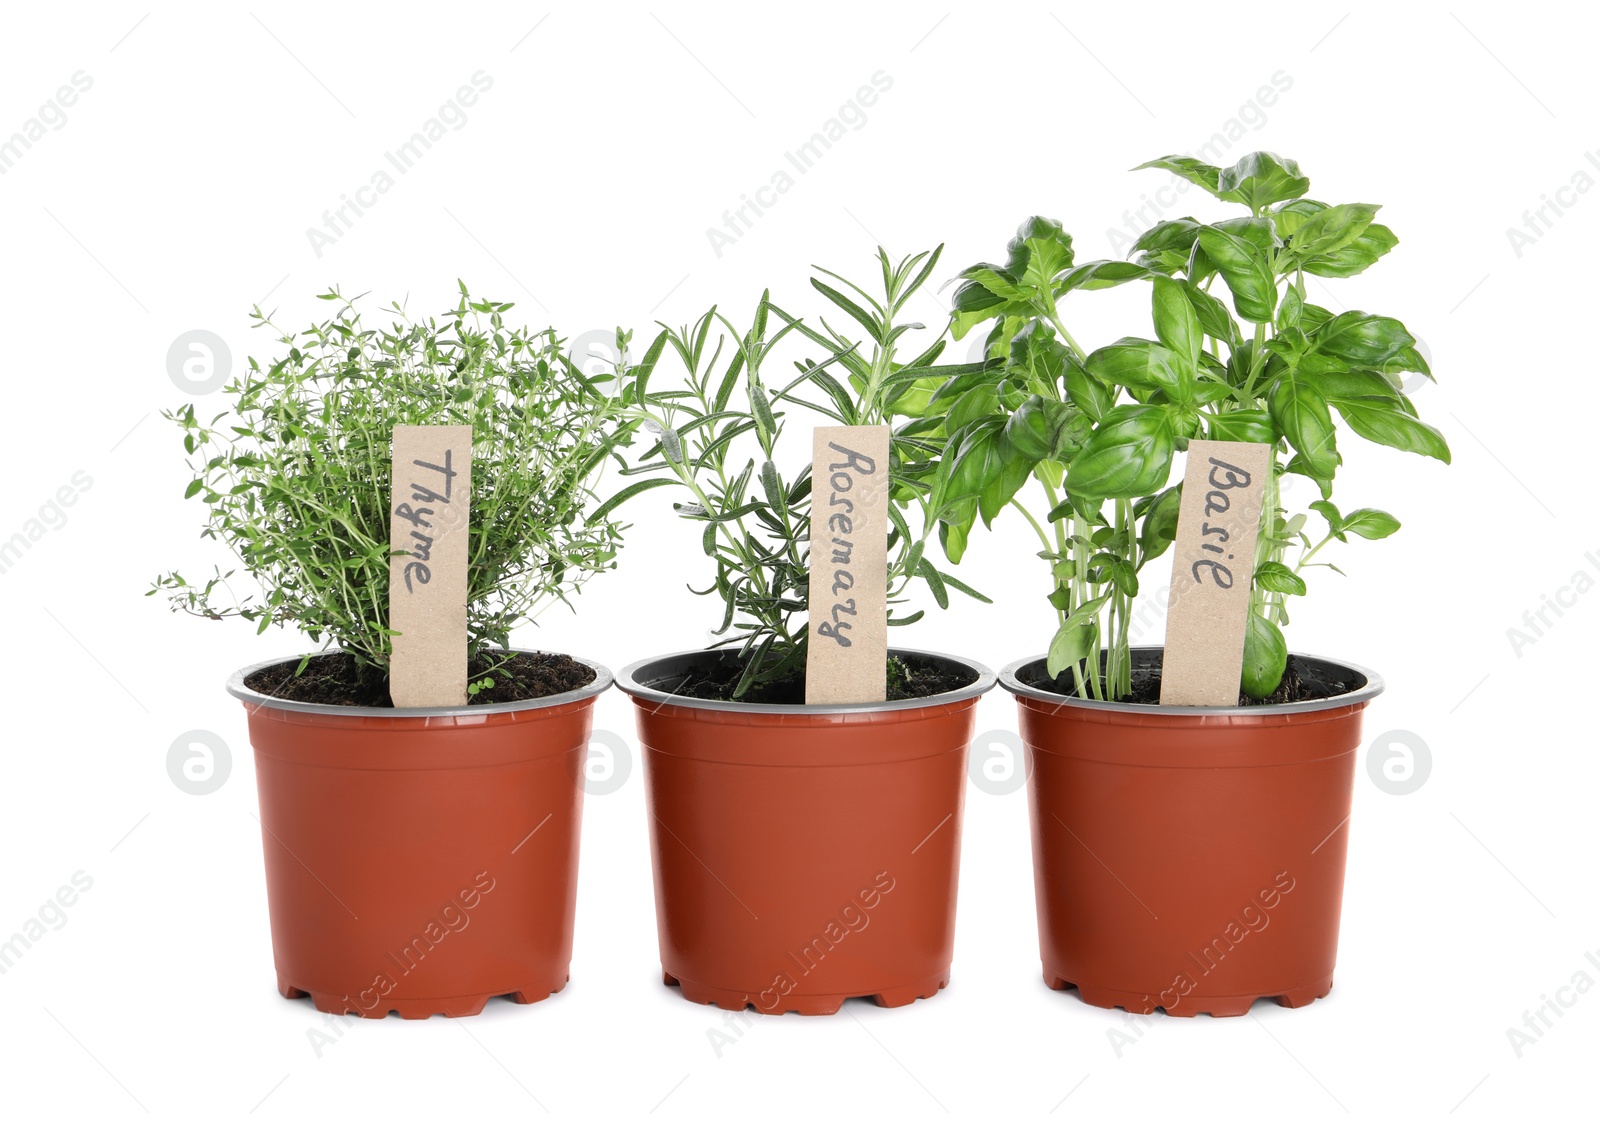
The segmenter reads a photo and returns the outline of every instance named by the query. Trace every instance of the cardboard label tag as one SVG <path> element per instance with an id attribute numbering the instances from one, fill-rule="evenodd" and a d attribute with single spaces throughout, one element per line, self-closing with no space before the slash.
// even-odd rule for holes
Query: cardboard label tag
<path id="1" fill-rule="evenodd" d="M 390 628 L 400 633 L 391 639 L 390 692 L 395 707 L 460 706 L 467 701 L 467 574 L 472 452 L 471 426 L 395 426 L 392 441 Z"/>
<path id="2" fill-rule="evenodd" d="M 1163 705 L 1233 706 L 1238 703 L 1246 629 L 1264 488 L 1270 468 L 1270 448 L 1267 444 L 1192 440 L 1189 446 L 1175 541 L 1159 702 Z"/>
<path id="3" fill-rule="evenodd" d="M 813 447 L 813 480 L 810 535 L 809 632 L 805 702 L 829 704 L 883 701 L 886 696 L 887 628 L 886 600 L 889 472 L 889 428 L 885 426 L 836 426 L 815 428 Z"/>

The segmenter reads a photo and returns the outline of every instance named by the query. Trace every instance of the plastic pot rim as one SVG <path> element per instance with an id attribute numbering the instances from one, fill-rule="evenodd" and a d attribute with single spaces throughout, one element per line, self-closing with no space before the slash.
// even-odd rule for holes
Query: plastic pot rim
<path id="1" fill-rule="evenodd" d="M 929 658 L 960 665 L 974 671 L 975 679 L 964 687 L 935 695 L 891 701 L 817 704 L 764 704 L 699 698 L 672 693 L 640 682 L 638 675 L 652 665 L 727 652 L 711 649 L 676 651 L 636 661 L 623 668 L 615 677 L 616 687 L 636 700 L 690 709 L 753 714 L 812 716 L 903 711 L 957 704 L 980 697 L 997 685 L 997 674 L 982 664 L 970 659 L 935 651 L 895 647 L 890 647 L 889 655 Z"/>
<path id="2" fill-rule="evenodd" d="M 1266 705 L 1238 706 L 1151 705 L 1085 699 L 1039 688 L 1020 681 L 1019 674 L 1024 667 L 1046 660 L 1047 655 L 1040 654 L 1016 660 L 1004 667 L 998 678 L 1000 684 L 1018 698 L 1036 701 L 1062 708 L 1075 708 L 1145 717 L 1199 715 L 1208 716 L 1268 717 L 1330 710 L 1367 702 L 1382 693 L 1386 686 L 1381 676 L 1368 668 L 1340 659 L 1295 652 L 1292 657 L 1339 667 L 1363 677 L 1366 681 L 1360 688 L 1335 696 L 1315 700 Z M 1131 653 L 1162 652 L 1163 646 L 1130 646 Z"/>
<path id="3" fill-rule="evenodd" d="M 244 680 L 259 670 L 291 661 L 297 661 L 305 655 L 295 655 L 258 662 L 239 669 L 227 679 L 225 688 L 229 694 L 241 700 L 252 711 L 264 708 L 288 712 L 345 717 L 418 718 L 473 717 L 557 707 L 598 696 L 613 684 L 615 678 L 607 667 L 595 661 L 572 654 L 560 654 L 593 670 L 596 676 L 588 684 L 566 692 L 523 700 L 476 705 L 397 708 L 393 707 L 353 706 L 294 701 L 261 693 L 248 687 Z M 555 651 L 511 647 L 504 652 L 518 654 L 551 653 Z"/>

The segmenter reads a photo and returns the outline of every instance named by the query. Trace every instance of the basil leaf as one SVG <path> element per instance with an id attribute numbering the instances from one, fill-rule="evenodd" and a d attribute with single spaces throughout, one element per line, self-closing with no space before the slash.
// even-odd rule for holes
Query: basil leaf
<path id="1" fill-rule="evenodd" d="M 1270 697 L 1278 688 L 1287 665 L 1287 644 L 1277 625 L 1255 612 L 1251 612 L 1247 620 L 1241 687 L 1247 697 L 1258 700 Z"/>
<path id="2" fill-rule="evenodd" d="M 1319 201 L 1302 197 L 1285 202 L 1272 209 L 1271 216 L 1275 229 L 1282 241 L 1288 242 L 1297 230 L 1312 217 L 1327 209 L 1328 205 Z"/>
<path id="3" fill-rule="evenodd" d="M 1202 330 L 1198 316 L 1183 283 L 1164 277 L 1158 277 L 1153 280 L 1152 301 L 1154 326 L 1158 339 L 1185 363 L 1187 372 L 1193 373 L 1198 366 L 1202 343 Z"/>
<path id="4" fill-rule="evenodd" d="M 1272 272 L 1261 252 L 1250 242 L 1237 235 L 1211 227 L 1203 227 L 1199 233 L 1198 244 L 1222 276 L 1234 298 L 1235 308 L 1241 318 L 1255 322 L 1271 322 L 1278 292 Z"/>
<path id="5" fill-rule="evenodd" d="M 1354 432 L 1371 441 L 1397 449 L 1434 458 L 1448 464 L 1452 460 L 1448 444 L 1441 432 L 1392 403 L 1373 397 L 1341 398 L 1329 400 Z"/>
<path id="6" fill-rule="evenodd" d="M 1336 448 L 1335 430 L 1327 402 L 1308 380 L 1296 378 L 1292 372 L 1285 372 L 1268 391 L 1268 408 L 1273 422 L 1319 480 L 1332 478 L 1341 461 Z"/>
<path id="7" fill-rule="evenodd" d="M 1135 243 L 1133 249 L 1137 254 L 1135 262 L 1164 274 L 1170 275 L 1182 269 L 1193 250 L 1200 226 L 1193 218 L 1185 218 L 1160 222 L 1143 234 Z"/>
<path id="8" fill-rule="evenodd" d="M 1225 342 L 1232 348 L 1240 341 L 1238 326 L 1224 304 L 1217 298 L 1191 283 L 1185 282 L 1185 289 L 1204 333 L 1212 338 Z"/>
<path id="9" fill-rule="evenodd" d="M 1096 632 L 1093 626 L 1085 622 L 1069 623 L 1060 626 L 1051 642 L 1047 656 L 1047 671 L 1052 678 L 1059 676 L 1065 670 L 1091 657 L 1096 639 Z"/>
<path id="10" fill-rule="evenodd" d="M 1306 586 L 1302 578 L 1281 562 L 1266 560 L 1256 568 L 1254 580 L 1256 586 L 1269 591 L 1293 595 L 1306 595 Z"/>
<path id="11" fill-rule="evenodd" d="M 1074 255 L 1071 235 L 1066 232 L 1058 221 L 1039 216 L 1032 216 L 1020 225 L 1016 235 L 1008 245 L 1009 257 L 1007 273 L 1027 289 L 1042 290 L 1048 288 L 1057 275 L 1072 266 Z"/>
<path id="12" fill-rule="evenodd" d="M 1393 318 L 1368 314 L 1359 310 L 1351 310 L 1340 314 L 1322 326 L 1313 339 L 1318 350 L 1351 363 L 1366 366 L 1387 362 L 1415 344 L 1415 340 L 1400 321 Z"/>
<path id="13" fill-rule="evenodd" d="M 1302 175 L 1296 161 L 1263 150 L 1246 155 L 1230 168 L 1221 170 L 1217 182 L 1217 194 L 1222 198 L 1244 203 L 1254 211 L 1274 203 L 1303 196 L 1310 186 L 1309 178 Z"/>
<path id="14" fill-rule="evenodd" d="M 1401 526 L 1399 521 L 1386 511 L 1370 508 L 1362 508 L 1350 512 L 1344 519 L 1341 531 L 1355 534 L 1370 540 L 1382 539 L 1396 532 Z"/>
<path id="15" fill-rule="evenodd" d="M 1145 514 L 1138 538 L 1139 547 L 1146 560 L 1160 556 L 1175 539 L 1181 498 L 1181 483 L 1157 494 Z"/>
<path id="16" fill-rule="evenodd" d="M 1187 156 L 1173 155 L 1160 158 L 1135 166 L 1134 171 L 1153 168 L 1166 170 L 1193 184 L 1201 187 L 1215 197 L 1231 202 L 1243 202 L 1243 197 L 1234 192 L 1223 192 L 1219 186 L 1221 170 L 1217 167 Z"/>
<path id="17" fill-rule="evenodd" d="M 1267 411 L 1258 409 L 1245 409 L 1207 416 L 1207 437 L 1214 441 L 1228 441 L 1262 443 L 1271 443 L 1277 438 L 1272 419 Z"/>
<path id="18" fill-rule="evenodd" d="M 1289 239 L 1289 249 L 1302 261 L 1316 256 L 1334 254 L 1359 238 L 1375 218 L 1379 205 L 1354 203 L 1325 208 L 1302 223 Z"/>
<path id="19" fill-rule="evenodd" d="M 1064 381 L 1066 391 L 1071 402 L 1093 421 L 1098 422 L 1114 404 L 1116 395 L 1115 386 L 1109 385 L 1093 375 L 1073 358 L 1067 366 Z"/>
<path id="20" fill-rule="evenodd" d="M 1331 253 L 1321 254 L 1302 261 L 1302 267 L 1308 273 L 1323 277 L 1344 278 L 1360 274 L 1395 246 L 1399 240 L 1388 227 L 1374 222 L 1367 226 L 1360 236 L 1349 244 Z"/>
<path id="21" fill-rule="evenodd" d="M 1092 376 L 1112 388 L 1123 387 L 1145 392 L 1179 388 L 1182 383 L 1177 355 L 1160 343 L 1125 336 L 1113 344 L 1097 350 L 1086 358 L 1085 366 Z"/>
<path id="22" fill-rule="evenodd" d="M 1053 288 L 1057 298 L 1075 289 L 1093 290 L 1108 288 L 1133 280 L 1153 276 L 1152 271 L 1140 264 L 1119 260 L 1098 260 L 1080 265 L 1068 271 L 1059 278 Z"/>
<path id="23" fill-rule="evenodd" d="M 1041 396 L 1033 394 L 1007 420 L 1003 433 L 1006 443 L 1015 456 L 1031 463 L 1035 463 L 1049 456 L 1053 446 L 1049 423 Z"/>
<path id="24" fill-rule="evenodd" d="M 1020 300 L 1025 298 L 1026 294 L 1016 278 L 1007 273 L 1004 269 L 989 263 L 980 263 L 961 272 L 957 277 L 975 282 L 992 295 L 1010 300 Z"/>
<path id="25" fill-rule="evenodd" d="M 1167 481 L 1176 447 L 1175 431 L 1170 413 L 1165 407 L 1125 404 L 1114 408 L 1105 415 L 1082 450 L 1069 467 L 1067 485 L 1069 492 L 1081 497 L 1122 498 L 1137 497 L 1162 487 Z"/>

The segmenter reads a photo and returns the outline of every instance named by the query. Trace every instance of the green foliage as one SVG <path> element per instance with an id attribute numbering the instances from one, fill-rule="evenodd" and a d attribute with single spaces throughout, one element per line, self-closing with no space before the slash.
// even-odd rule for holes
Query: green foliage
<path id="1" fill-rule="evenodd" d="M 807 650 L 811 465 L 784 472 L 779 444 L 793 412 L 815 424 L 891 425 L 888 624 L 901 625 L 921 619 L 923 612 L 896 613 L 919 581 L 943 608 L 952 589 L 982 599 L 978 593 L 934 566 L 924 550 L 940 510 L 927 482 L 930 460 L 943 448 L 942 438 L 917 422 L 896 425 L 897 419 L 924 404 L 935 388 L 983 365 L 936 365 L 942 339 L 907 362 L 899 359 L 905 334 L 924 327 L 900 316 L 937 264 L 938 249 L 894 263 L 879 249 L 883 291 L 877 295 L 820 266 L 811 284 L 843 317 L 836 327 L 823 317 L 813 325 L 781 309 L 764 293 L 747 328 L 739 328 L 715 307 L 691 325 L 675 329 L 665 326 L 649 348 L 628 394 L 634 419 L 656 440 L 624 474 L 641 478 L 617 493 L 616 502 L 668 485 L 688 493 L 673 506 L 680 516 L 702 527 L 700 545 L 714 567 L 713 583 L 697 594 L 715 595 L 722 605 L 718 646 L 736 646 L 744 669 L 732 696 L 803 670 Z M 669 347 L 684 369 L 681 383 L 650 386 L 650 376 Z"/>
<path id="2" fill-rule="evenodd" d="M 1375 221 L 1376 204 L 1325 204 L 1306 197 L 1311 183 L 1294 162 L 1263 151 L 1222 169 L 1188 157 L 1165 157 L 1139 167 L 1170 170 L 1247 214 L 1206 223 L 1190 217 L 1158 223 L 1136 240 L 1134 261 L 1074 263 L 1071 238 L 1056 221 L 1033 216 L 1021 225 L 1004 266 L 984 262 L 963 271 L 951 319 L 955 337 L 987 324 L 987 353 L 994 365 L 938 389 L 921 413 L 927 424 L 940 423 L 950 438 L 937 478 L 951 499 L 977 502 L 940 517 L 946 555 L 958 561 L 976 516 L 987 524 L 1008 503 L 1018 509 L 1036 533 L 1054 582 L 1048 596 L 1057 620 L 1047 659 L 1052 676 L 1071 669 L 1080 696 L 1117 699 L 1130 690 L 1128 622 L 1141 568 L 1171 545 L 1180 490 L 1169 486 L 1174 458 L 1193 437 L 1271 443 L 1273 452 L 1247 631 L 1244 691 L 1259 699 L 1276 690 L 1286 664 L 1287 598 L 1306 593 L 1305 570 L 1329 541 L 1390 536 L 1400 523 L 1380 510 L 1361 509 L 1342 517 L 1329 500 L 1340 465 L 1339 423 L 1362 439 L 1449 462 L 1449 447 L 1437 429 L 1422 421 L 1402 389 L 1405 372 L 1431 376 L 1410 332 L 1398 319 L 1353 310 L 1337 314 L 1310 301 L 1306 276 L 1341 278 L 1362 272 L 1398 243 L 1392 231 Z M 1058 305 L 1072 291 L 1149 281 L 1153 337 L 1129 337 L 1086 353 L 1067 330 Z M 1308 516 L 1283 511 L 1277 482 L 1284 473 L 1300 473 L 1316 483 L 1323 499 L 1309 508 L 1327 522 L 1327 534 L 1316 543 L 1303 531 Z M 1017 497 L 1030 478 L 1044 498 L 1044 519 Z"/>
<path id="3" fill-rule="evenodd" d="M 593 488 L 602 464 L 634 427 L 621 419 L 622 399 L 572 365 L 553 329 L 534 332 L 505 325 L 509 304 L 472 300 L 463 283 L 459 304 L 436 318 L 413 319 L 397 304 L 388 328 L 365 324 L 355 302 L 333 290 L 319 296 L 338 305 L 333 316 L 296 333 L 281 330 L 257 309 L 256 326 L 272 329 L 284 354 L 264 367 L 252 358 L 248 371 L 225 387 L 231 407 L 207 421 L 192 404 L 164 414 L 181 428 L 193 475 L 184 495 L 199 498 L 209 514 L 202 535 L 232 549 L 257 591 L 235 596 L 228 571 L 195 586 L 174 571 L 157 579 L 150 594 L 165 593 L 176 609 L 213 619 L 230 617 L 297 628 L 316 642 L 329 640 L 355 656 L 365 676 L 382 677 L 389 655 L 391 429 L 398 424 L 471 425 L 474 435 L 468 554 L 469 651 L 507 646 L 512 628 L 572 593 L 590 576 L 613 567 L 622 527 L 594 502 Z"/>

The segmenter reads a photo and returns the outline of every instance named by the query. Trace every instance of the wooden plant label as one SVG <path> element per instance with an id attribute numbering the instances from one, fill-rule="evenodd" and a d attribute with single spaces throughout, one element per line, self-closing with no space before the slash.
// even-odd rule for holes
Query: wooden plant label
<path id="1" fill-rule="evenodd" d="M 1190 442 L 1177 527 L 1159 700 L 1162 705 L 1234 706 L 1238 703 L 1246 630 L 1264 488 L 1269 470 L 1270 448 L 1267 444 L 1197 440 Z"/>
<path id="2" fill-rule="evenodd" d="M 807 704 L 882 702 L 886 697 L 887 613 L 886 601 L 889 471 L 889 428 L 885 426 L 835 426 L 815 428 L 810 540 L 809 633 L 806 681 Z"/>
<path id="3" fill-rule="evenodd" d="M 472 452 L 471 426 L 399 426 L 393 429 L 392 452 L 390 627 L 399 634 L 391 640 L 390 693 L 395 707 L 463 706 L 467 699 L 467 575 Z"/>

